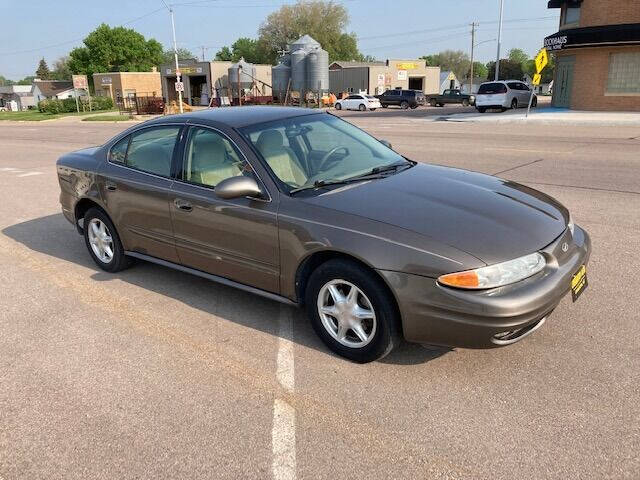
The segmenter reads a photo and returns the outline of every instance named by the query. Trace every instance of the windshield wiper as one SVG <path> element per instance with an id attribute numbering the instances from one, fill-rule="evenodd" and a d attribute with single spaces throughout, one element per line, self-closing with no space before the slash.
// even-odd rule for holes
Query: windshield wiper
<path id="1" fill-rule="evenodd" d="M 294 194 L 301 191 L 318 188 L 326 186 L 352 183 L 372 179 L 381 178 L 383 173 L 399 170 L 402 167 L 409 167 L 414 165 L 414 163 L 408 162 L 400 162 L 392 164 L 372 168 L 369 172 L 344 179 L 322 180 L 317 180 L 312 184 L 304 185 L 300 187 L 290 190 L 288 194 Z"/>

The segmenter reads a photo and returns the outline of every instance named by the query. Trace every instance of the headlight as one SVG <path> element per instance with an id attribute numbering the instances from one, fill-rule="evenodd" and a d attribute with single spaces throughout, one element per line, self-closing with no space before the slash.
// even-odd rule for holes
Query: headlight
<path id="1" fill-rule="evenodd" d="M 498 287 L 514 283 L 529 277 L 542 270 L 546 264 L 544 257 L 539 253 L 534 253 L 513 260 L 477 269 L 443 275 L 438 278 L 438 282 L 447 286 L 465 289 L 485 289 Z"/>

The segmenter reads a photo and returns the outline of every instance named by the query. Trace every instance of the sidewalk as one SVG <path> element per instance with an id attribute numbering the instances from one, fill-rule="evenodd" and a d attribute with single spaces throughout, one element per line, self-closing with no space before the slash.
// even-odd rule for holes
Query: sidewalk
<path id="1" fill-rule="evenodd" d="M 455 114 L 440 118 L 440 120 L 455 122 L 490 123 L 515 123 L 548 124 L 592 125 L 615 126 L 619 125 L 632 126 L 640 126 L 640 112 L 613 112 L 581 111 L 549 107 L 543 108 L 532 108 L 528 118 L 525 117 L 526 109 L 509 110 L 504 112 L 494 111 L 488 111 L 483 114 L 477 112 L 473 113 Z"/>

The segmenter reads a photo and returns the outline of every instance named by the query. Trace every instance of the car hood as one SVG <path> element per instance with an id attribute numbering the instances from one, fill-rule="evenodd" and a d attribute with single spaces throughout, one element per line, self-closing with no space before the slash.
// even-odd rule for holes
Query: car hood
<path id="1" fill-rule="evenodd" d="M 412 168 L 384 178 L 361 183 L 350 184 L 304 200 L 315 205 L 362 217 L 414 232 L 472 255 L 487 264 L 498 263 L 534 252 L 548 245 L 565 230 L 569 219 L 568 210 L 548 195 L 517 183 L 470 171 L 433 165 L 418 164 Z"/>

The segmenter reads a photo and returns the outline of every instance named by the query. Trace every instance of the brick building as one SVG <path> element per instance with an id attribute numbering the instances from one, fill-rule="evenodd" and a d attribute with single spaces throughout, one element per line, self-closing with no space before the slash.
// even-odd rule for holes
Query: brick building
<path id="1" fill-rule="evenodd" d="M 559 31 L 545 39 L 545 45 L 556 57 L 556 67 L 552 102 L 554 106 L 586 110 L 640 111 L 640 0 L 550 0 L 547 7 L 561 9 Z"/>
<path id="2" fill-rule="evenodd" d="M 162 86 L 160 73 L 156 71 L 151 72 L 124 72 L 94 73 L 93 76 L 95 95 L 111 97 L 115 102 L 120 98 L 131 97 L 135 95 L 140 96 L 162 97 Z"/>

